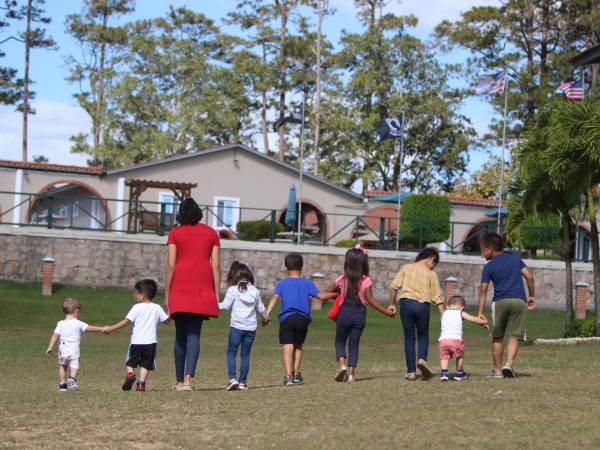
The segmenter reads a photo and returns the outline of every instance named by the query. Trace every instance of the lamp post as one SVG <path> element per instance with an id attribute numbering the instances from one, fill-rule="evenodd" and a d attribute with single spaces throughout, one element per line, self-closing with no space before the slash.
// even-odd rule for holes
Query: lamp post
<path id="1" fill-rule="evenodd" d="M 275 131 L 286 123 L 301 125 L 300 146 L 300 160 L 299 181 L 298 212 L 297 235 L 297 245 L 302 244 L 302 209 L 303 187 L 304 157 L 304 132 L 306 124 L 305 115 L 305 107 L 306 95 L 303 95 L 303 98 L 301 112 L 301 118 L 297 118 L 292 114 L 280 117 L 274 124 Z"/>

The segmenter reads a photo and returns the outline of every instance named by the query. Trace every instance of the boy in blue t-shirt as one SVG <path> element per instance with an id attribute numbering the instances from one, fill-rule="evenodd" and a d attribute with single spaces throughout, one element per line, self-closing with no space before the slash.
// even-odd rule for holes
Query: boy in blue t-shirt
<path id="1" fill-rule="evenodd" d="M 515 377 L 513 366 L 519 347 L 519 341 L 523 340 L 525 331 L 525 311 L 535 308 L 535 295 L 533 274 L 518 255 L 504 252 L 502 239 L 497 233 L 488 233 L 482 237 L 482 255 L 489 261 L 483 268 L 480 287 L 479 302 L 479 318 L 485 318 L 484 310 L 490 281 L 494 288 L 492 308 L 492 352 L 494 369 L 487 375 L 494 378 L 511 378 Z M 508 336 L 507 360 L 503 367 L 502 363 L 504 342 L 504 336 Z M 523 284 L 523 277 L 527 283 L 529 295 L 527 297 Z"/>
<path id="2" fill-rule="evenodd" d="M 288 277 L 279 282 L 267 308 L 266 314 L 269 317 L 277 302 L 281 300 L 281 311 L 278 317 L 280 325 L 279 338 L 283 353 L 283 366 L 285 374 L 284 385 L 287 386 L 304 383 L 300 371 L 303 353 L 303 346 L 311 319 L 310 314 L 311 298 L 318 298 L 324 300 L 335 298 L 336 293 L 328 294 L 321 294 L 313 282 L 302 277 L 303 259 L 299 253 L 290 253 L 285 258 L 285 265 Z"/>

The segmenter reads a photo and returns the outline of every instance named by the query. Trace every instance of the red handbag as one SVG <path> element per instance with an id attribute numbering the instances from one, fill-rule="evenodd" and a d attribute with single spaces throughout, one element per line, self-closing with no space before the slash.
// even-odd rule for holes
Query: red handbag
<path id="1" fill-rule="evenodd" d="M 343 297 L 341 293 L 336 297 L 336 298 L 333 306 L 328 313 L 328 317 L 332 320 L 336 321 L 339 315 L 342 303 L 343 303 Z"/>

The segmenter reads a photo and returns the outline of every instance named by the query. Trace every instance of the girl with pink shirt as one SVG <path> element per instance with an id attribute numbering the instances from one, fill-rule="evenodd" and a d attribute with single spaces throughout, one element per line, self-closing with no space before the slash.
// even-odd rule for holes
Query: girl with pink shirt
<path id="1" fill-rule="evenodd" d="M 383 308 L 374 298 L 372 290 L 373 281 L 369 276 L 368 252 L 358 245 L 354 248 L 349 250 L 346 254 L 344 266 L 344 275 L 339 276 L 327 292 L 336 292 L 340 294 L 341 304 L 336 320 L 336 336 L 335 341 L 336 357 L 339 365 L 335 380 L 341 382 L 346 381 L 350 382 L 354 381 L 355 371 L 358 361 L 360 339 L 366 324 L 366 306 L 370 305 L 381 313 L 391 317 L 395 316 L 395 305 L 391 306 L 387 309 Z M 348 357 L 346 350 L 348 346 Z"/>

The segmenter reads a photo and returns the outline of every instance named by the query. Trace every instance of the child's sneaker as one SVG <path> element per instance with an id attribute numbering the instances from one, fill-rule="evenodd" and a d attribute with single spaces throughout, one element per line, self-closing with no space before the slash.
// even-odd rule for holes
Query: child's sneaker
<path id="1" fill-rule="evenodd" d="M 456 381 L 462 381 L 468 379 L 468 375 L 466 372 L 462 371 L 460 372 L 455 372 L 453 379 Z"/>
<path id="2" fill-rule="evenodd" d="M 304 384 L 304 382 L 303 377 L 302 377 L 300 372 L 293 374 L 292 380 L 293 384 L 298 385 Z"/>
<path id="3" fill-rule="evenodd" d="M 433 373 L 429 367 L 428 368 L 427 362 L 423 359 L 419 359 L 417 363 L 417 367 L 420 371 L 423 379 L 427 379 L 432 377 Z"/>
<path id="4" fill-rule="evenodd" d="M 66 383 L 59 383 L 59 391 L 64 392 L 65 390 L 66 392 L 68 388 Z"/>
<path id="5" fill-rule="evenodd" d="M 286 386 L 292 386 L 294 384 L 293 381 L 293 377 L 291 377 L 285 376 L 284 378 L 283 385 Z"/>
<path id="6" fill-rule="evenodd" d="M 442 372 L 440 375 L 440 381 L 444 382 L 449 381 L 449 377 L 447 372 Z"/>
<path id="7" fill-rule="evenodd" d="M 515 378 L 516 376 L 516 374 L 514 370 L 511 366 L 507 365 L 506 364 L 503 368 L 502 366 L 502 376 L 505 378 Z"/>
<path id="8" fill-rule="evenodd" d="M 69 377 L 66 384 L 68 389 L 71 390 L 77 390 L 78 388 L 76 381 L 73 377 Z"/>
<path id="9" fill-rule="evenodd" d="M 122 386 L 122 391 L 130 391 L 136 379 L 135 373 L 127 373 L 125 377 L 125 380 Z"/>
<path id="10" fill-rule="evenodd" d="M 136 391 L 138 391 L 145 392 L 145 383 L 140 381 L 138 381 L 136 385 Z"/>
<path id="11" fill-rule="evenodd" d="M 237 390 L 238 390 L 239 386 L 239 385 L 238 381 L 234 379 L 230 379 L 225 389 L 228 391 Z"/>
<path id="12" fill-rule="evenodd" d="M 340 366 L 334 380 L 338 382 L 342 382 L 346 381 L 348 377 L 347 368 L 344 364 L 343 366 Z"/>
<path id="13" fill-rule="evenodd" d="M 247 390 L 249 389 L 247 384 L 243 383 L 240 383 L 238 386 L 238 390 L 243 390 L 241 391 Z"/>
<path id="14" fill-rule="evenodd" d="M 354 375 L 348 375 L 347 378 L 347 382 L 351 383 L 354 382 L 355 382 L 355 378 Z"/>
<path id="15" fill-rule="evenodd" d="M 409 381 L 416 381 L 417 379 L 416 374 L 413 372 L 409 373 L 407 373 L 404 378 Z"/>

